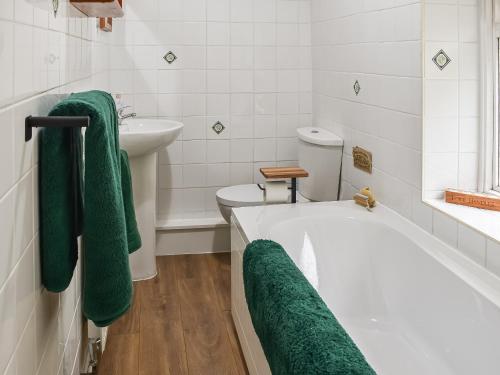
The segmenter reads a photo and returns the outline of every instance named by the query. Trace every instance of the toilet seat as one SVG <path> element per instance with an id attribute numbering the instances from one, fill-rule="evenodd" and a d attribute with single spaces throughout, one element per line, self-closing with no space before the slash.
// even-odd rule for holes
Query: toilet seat
<path id="1" fill-rule="evenodd" d="M 264 193 L 257 184 L 248 184 L 244 185 L 237 185 L 223 188 L 217 191 L 216 196 L 219 203 L 225 206 L 232 207 L 244 207 L 264 205 L 265 204 L 264 197 Z M 299 202 L 307 202 L 308 200 L 303 197 L 297 192 L 297 197 Z"/>
<path id="2" fill-rule="evenodd" d="M 264 193 L 257 184 L 249 184 L 245 185 L 238 185 L 226 187 L 221 189 L 217 191 L 216 195 L 218 200 L 220 204 L 231 207 L 243 207 L 263 205 L 264 203 Z"/>

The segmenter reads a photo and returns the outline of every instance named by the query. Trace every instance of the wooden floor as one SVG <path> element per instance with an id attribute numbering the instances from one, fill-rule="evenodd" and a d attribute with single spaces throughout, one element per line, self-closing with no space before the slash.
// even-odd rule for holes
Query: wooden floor
<path id="1" fill-rule="evenodd" d="M 233 323 L 230 310 L 230 254 L 211 254 L 162 257 L 158 257 L 158 266 L 159 274 L 155 279 L 135 283 L 135 293 L 133 305 L 128 313 L 110 327 L 107 346 L 99 368 L 98 375 L 175 375 L 180 374 L 201 375 L 248 374 Z"/>

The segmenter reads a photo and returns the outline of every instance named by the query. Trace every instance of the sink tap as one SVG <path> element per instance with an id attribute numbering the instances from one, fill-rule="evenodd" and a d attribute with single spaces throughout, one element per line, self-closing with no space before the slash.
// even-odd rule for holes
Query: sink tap
<path id="1" fill-rule="evenodd" d="M 118 121 L 119 125 L 122 125 L 122 122 L 124 119 L 136 117 L 138 115 L 134 112 L 130 112 L 132 113 L 125 114 L 125 110 L 132 107 L 127 105 L 120 107 L 117 111 L 118 117 Z"/>

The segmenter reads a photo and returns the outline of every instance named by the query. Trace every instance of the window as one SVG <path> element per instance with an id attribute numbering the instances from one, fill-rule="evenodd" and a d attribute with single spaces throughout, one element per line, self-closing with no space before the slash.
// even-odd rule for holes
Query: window
<path id="1" fill-rule="evenodd" d="M 494 122 L 493 127 L 486 127 L 485 131 L 486 151 L 490 150 L 489 155 L 493 159 L 490 163 L 486 163 L 485 167 L 491 171 L 490 176 L 486 176 L 485 191 L 492 190 L 500 193 L 500 144 L 499 140 L 500 132 L 499 130 L 500 126 L 500 25 L 497 20 L 498 6 L 498 1 L 495 1 L 494 5 L 495 9 L 494 14 L 493 30 L 494 60 L 495 79 L 496 83 L 495 87 L 494 108 Z"/>
<path id="2" fill-rule="evenodd" d="M 480 59 L 481 93 L 481 113 L 480 144 L 479 187 L 481 191 L 500 194 L 500 72 L 500 0 L 490 0 L 481 2 L 480 21 L 480 36 L 481 50 Z"/>

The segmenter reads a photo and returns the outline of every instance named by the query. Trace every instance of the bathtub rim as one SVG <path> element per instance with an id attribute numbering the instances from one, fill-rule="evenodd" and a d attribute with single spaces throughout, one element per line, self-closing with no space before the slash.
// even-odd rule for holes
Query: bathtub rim
<path id="1" fill-rule="evenodd" d="M 490 271 L 484 266 L 477 263 L 463 253 L 423 229 L 403 216 L 382 204 L 378 204 L 374 211 L 370 212 L 351 201 L 338 201 L 334 202 L 300 203 L 293 205 L 274 205 L 238 208 L 233 209 L 232 220 L 247 244 L 257 239 L 269 239 L 268 233 L 261 235 L 260 227 L 283 222 L 283 217 L 289 222 L 301 217 L 309 217 L 313 218 L 339 216 L 344 213 L 348 213 L 350 217 L 380 222 L 399 232 L 415 244 L 440 264 L 453 273 L 464 282 L 493 304 L 500 309 L 500 278 Z"/>

